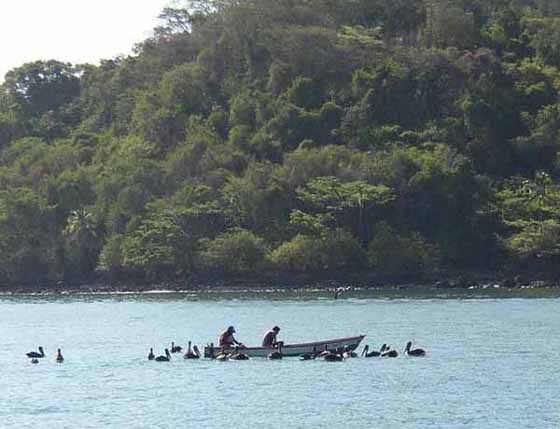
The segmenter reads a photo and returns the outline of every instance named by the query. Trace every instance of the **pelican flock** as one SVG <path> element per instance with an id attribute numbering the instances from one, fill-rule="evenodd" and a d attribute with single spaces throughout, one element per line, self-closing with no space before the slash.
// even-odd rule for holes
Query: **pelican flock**
<path id="1" fill-rule="evenodd" d="M 370 345 L 365 345 L 360 355 L 354 349 L 347 346 L 333 350 L 329 350 L 326 345 L 324 350 L 318 352 L 314 346 L 313 352 L 301 354 L 298 358 L 302 361 L 315 360 L 318 358 L 330 362 L 338 362 L 349 359 L 359 357 L 370 358 L 374 357 L 383 358 L 395 358 L 399 356 L 398 351 L 394 349 L 389 345 L 385 343 L 377 350 L 370 350 Z M 218 361 L 223 361 L 250 360 L 249 356 L 243 352 L 243 348 L 236 346 L 233 350 L 228 352 L 223 347 L 218 354 L 211 358 Z M 153 348 L 150 348 L 147 356 L 147 360 L 161 362 L 171 362 L 171 353 L 178 353 L 182 351 L 182 347 L 176 345 L 172 341 L 171 349 L 165 348 L 163 355 L 155 356 Z M 413 341 L 407 341 L 403 354 L 412 357 L 425 357 L 427 354 L 425 350 L 420 348 L 412 349 Z M 185 360 L 196 359 L 200 359 L 202 356 L 197 345 L 192 345 L 192 341 L 188 341 L 187 350 L 183 356 Z M 32 364 L 38 364 L 41 359 L 45 358 L 45 352 L 42 346 L 38 346 L 38 351 L 32 351 L 25 353 Z M 279 360 L 283 358 L 282 345 L 278 349 L 273 351 L 266 356 L 270 360 Z M 58 348 L 55 358 L 56 363 L 64 363 L 64 358 L 60 348 Z"/>

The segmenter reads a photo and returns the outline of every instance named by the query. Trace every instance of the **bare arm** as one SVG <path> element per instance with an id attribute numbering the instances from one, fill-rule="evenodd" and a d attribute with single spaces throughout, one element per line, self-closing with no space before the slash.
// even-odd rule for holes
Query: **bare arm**
<path id="1" fill-rule="evenodd" d="M 232 339 L 233 343 L 241 347 L 245 347 L 244 344 L 238 341 L 232 336 Z"/>

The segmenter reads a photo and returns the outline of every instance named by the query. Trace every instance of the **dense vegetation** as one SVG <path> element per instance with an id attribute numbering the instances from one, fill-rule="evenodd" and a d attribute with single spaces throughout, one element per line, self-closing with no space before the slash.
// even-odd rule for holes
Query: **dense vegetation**
<path id="1" fill-rule="evenodd" d="M 173 281 L 191 278 L 225 278 L 249 276 L 306 276 L 316 278 L 347 273 L 394 279 L 459 270 L 555 273 L 560 251 L 560 96 L 560 2 L 553 0 L 205 0 L 165 9 L 152 37 L 135 47 L 135 55 L 103 61 L 100 65 L 74 65 L 53 61 L 27 63 L 7 73 L 0 94 L 0 281 L 3 285 L 126 280 Z"/>

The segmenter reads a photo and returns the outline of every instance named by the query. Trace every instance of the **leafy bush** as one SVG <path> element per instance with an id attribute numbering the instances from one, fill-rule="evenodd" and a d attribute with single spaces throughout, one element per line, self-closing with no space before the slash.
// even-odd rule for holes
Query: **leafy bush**
<path id="1" fill-rule="evenodd" d="M 530 223 L 523 230 L 509 238 L 506 242 L 506 246 L 511 253 L 516 256 L 522 258 L 543 258 L 560 255 L 560 224 L 555 220 L 546 220 L 546 221 Z"/>
<path id="2" fill-rule="evenodd" d="M 124 240 L 122 245 L 123 253 L 123 263 L 126 268 L 137 270 L 144 273 L 150 279 L 155 279 L 160 276 L 170 274 L 173 269 L 180 266 L 181 255 L 179 242 L 181 237 L 181 231 L 173 216 L 159 213 L 144 220 L 139 227 L 127 235 Z"/>
<path id="3" fill-rule="evenodd" d="M 259 237 L 250 231 L 241 229 L 237 229 L 232 231 L 222 234 L 216 238 L 203 243 L 203 249 L 200 255 L 200 259 L 204 267 L 213 271 L 228 274 L 244 274 L 253 273 L 259 270 L 264 260 L 267 250 L 263 239 Z"/>
<path id="4" fill-rule="evenodd" d="M 274 267 L 280 271 L 294 273 L 310 273 L 343 271 L 362 270 L 366 265 L 366 255 L 360 245 L 349 233 L 342 231 L 328 232 L 320 237 L 315 237 L 298 234 L 291 240 L 282 244 L 270 254 L 270 260 Z"/>

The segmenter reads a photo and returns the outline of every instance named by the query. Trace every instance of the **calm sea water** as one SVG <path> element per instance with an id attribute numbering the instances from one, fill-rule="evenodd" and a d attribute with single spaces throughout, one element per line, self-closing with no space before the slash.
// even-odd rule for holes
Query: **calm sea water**
<path id="1" fill-rule="evenodd" d="M 0 427 L 34 428 L 257 427 L 314 427 L 331 426 L 365 428 L 560 428 L 560 298 L 554 293 L 489 293 L 476 298 L 449 295 L 421 294 L 407 298 L 398 292 L 385 297 L 371 292 L 348 294 L 337 302 L 325 294 L 288 292 L 277 294 L 239 294 L 88 296 L 62 298 L 20 297 L 0 298 Z M 179 357 L 168 363 L 148 362 L 145 357 L 150 346 L 160 353 L 172 341 L 185 346 L 188 339 L 199 345 L 216 340 L 218 332 L 232 323 L 237 327 L 237 338 L 248 344 L 257 344 L 267 329 L 276 324 L 282 327 L 281 337 L 288 342 L 367 334 L 366 342 L 377 347 L 384 341 L 401 350 L 409 338 L 428 351 L 427 358 L 356 359 L 340 362 L 253 359 L 246 362 L 186 361 Z M 48 356 L 38 365 L 29 364 L 24 353 L 42 344 Z M 60 346 L 67 361 L 61 365 L 54 364 L 54 354 Z"/>

